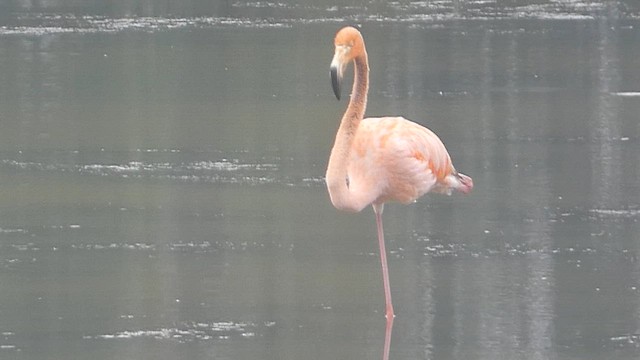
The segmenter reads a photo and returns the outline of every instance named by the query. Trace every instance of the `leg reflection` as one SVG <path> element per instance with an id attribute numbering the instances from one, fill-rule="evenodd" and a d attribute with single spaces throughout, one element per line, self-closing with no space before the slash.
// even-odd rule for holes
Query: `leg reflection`
<path id="1" fill-rule="evenodd" d="M 390 347 L 391 336 L 393 327 L 394 318 L 393 316 L 389 316 L 386 320 L 385 337 L 383 349 L 383 360 L 387 360 L 389 359 Z"/>

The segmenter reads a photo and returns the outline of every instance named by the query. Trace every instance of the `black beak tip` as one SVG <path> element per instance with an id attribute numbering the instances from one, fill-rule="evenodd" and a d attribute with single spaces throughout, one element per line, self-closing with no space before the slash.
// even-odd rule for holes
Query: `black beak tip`
<path id="1" fill-rule="evenodd" d="M 341 86 L 337 68 L 331 68 L 331 73 L 332 87 L 335 95 L 338 100 L 340 100 L 341 96 Z"/>

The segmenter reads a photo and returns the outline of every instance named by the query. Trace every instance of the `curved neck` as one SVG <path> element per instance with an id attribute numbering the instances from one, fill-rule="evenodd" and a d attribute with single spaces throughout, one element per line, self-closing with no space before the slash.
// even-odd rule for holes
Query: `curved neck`
<path id="1" fill-rule="evenodd" d="M 338 209 L 350 211 L 359 211 L 363 208 L 368 205 L 369 201 L 350 191 L 347 182 L 348 175 L 347 170 L 353 140 L 360 122 L 364 117 L 367 100 L 369 77 L 369 70 L 367 54 L 363 43 L 362 52 L 354 61 L 354 80 L 351 97 L 347 108 L 342 118 L 330 156 L 326 176 L 327 187 L 333 204 Z"/>
<path id="2" fill-rule="evenodd" d="M 363 53 L 354 60 L 354 80 L 352 90 L 352 94 L 347 108 L 341 122 L 341 126 L 346 123 L 352 123 L 356 122 L 356 127 L 364 117 L 367 101 L 369 81 L 369 72 L 368 59 L 365 49 Z"/>

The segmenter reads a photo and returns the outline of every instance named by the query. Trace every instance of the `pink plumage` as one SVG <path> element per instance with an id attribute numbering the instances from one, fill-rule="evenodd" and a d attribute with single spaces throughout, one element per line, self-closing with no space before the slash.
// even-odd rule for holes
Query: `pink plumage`
<path id="1" fill-rule="evenodd" d="M 333 206 L 341 210 L 357 212 L 372 204 L 376 217 L 385 295 L 387 320 L 395 317 L 392 305 L 382 223 L 383 203 L 390 201 L 409 203 L 428 192 L 450 193 L 453 189 L 467 194 L 474 186 L 471 178 L 456 171 L 444 145 L 434 132 L 418 124 L 400 117 L 364 118 L 367 100 L 369 74 L 368 59 L 363 38 L 359 31 L 352 27 L 345 27 L 335 35 L 335 51 L 331 66 L 332 83 L 335 95 L 339 99 L 342 76 L 347 65 L 353 61 L 355 75 L 351 98 L 341 121 L 330 157 L 326 175 L 327 186 Z"/>

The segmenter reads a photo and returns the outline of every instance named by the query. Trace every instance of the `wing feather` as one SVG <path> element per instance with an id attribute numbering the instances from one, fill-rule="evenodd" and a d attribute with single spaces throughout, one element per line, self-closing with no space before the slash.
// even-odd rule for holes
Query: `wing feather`
<path id="1" fill-rule="evenodd" d="M 367 118 L 362 121 L 354 139 L 352 157 L 348 171 L 350 185 L 350 189 L 357 192 L 370 194 L 372 203 L 393 200 L 405 203 L 411 202 L 429 191 L 439 182 L 444 182 L 446 178 L 453 170 L 450 158 L 442 142 L 432 131 L 418 124 L 400 117 L 386 117 L 382 118 Z"/>

